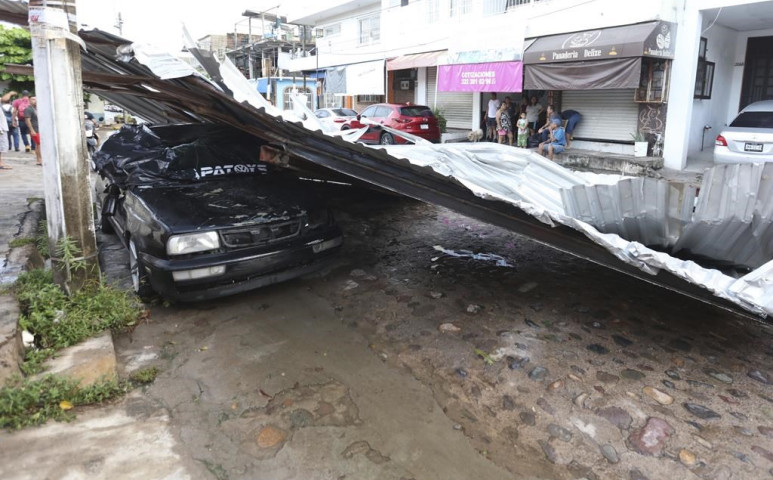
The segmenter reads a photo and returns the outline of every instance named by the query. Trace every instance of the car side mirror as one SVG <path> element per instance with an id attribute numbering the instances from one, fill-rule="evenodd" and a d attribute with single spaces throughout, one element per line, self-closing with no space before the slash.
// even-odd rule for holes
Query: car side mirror
<path id="1" fill-rule="evenodd" d="M 356 120 L 359 121 L 360 121 L 362 117 L 359 113 L 356 117 Z"/>

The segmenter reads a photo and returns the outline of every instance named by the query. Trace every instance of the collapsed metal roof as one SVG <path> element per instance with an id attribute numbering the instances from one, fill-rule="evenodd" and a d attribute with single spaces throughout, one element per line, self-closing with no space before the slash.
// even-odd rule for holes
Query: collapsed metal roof
<path id="1" fill-rule="evenodd" d="M 210 54 L 189 46 L 213 80 L 204 79 L 182 61 L 105 32 L 93 30 L 79 32 L 88 50 L 82 54 L 84 87 L 154 123 L 201 122 L 226 124 L 263 139 L 290 157 L 295 166 L 341 175 L 457 211 L 465 215 L 517 232 L 544 244 L 666 288 L 736 311 L 740 308 L 761 316 L 773 314 L 773 180 L 773 165 L 745 165 L 718 167 L 706 174 L 699 194 L 693 187 L 644 178 L 589 179 L 584 175 L 572 172 L 528 151 L 490 144 L 425 144 L 373 148 L 315 129 L 313 114 L 304 123 L 285 121 L 282 113 L 266 102 L 229 62 L 221 66 Z"/>

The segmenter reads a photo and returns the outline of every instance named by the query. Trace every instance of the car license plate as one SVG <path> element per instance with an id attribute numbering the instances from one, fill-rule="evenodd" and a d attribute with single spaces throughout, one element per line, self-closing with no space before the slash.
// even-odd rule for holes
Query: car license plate
<path id="1" fill-rule="evenodd" d="M 762 152 L 763 150 L 763 144 L 759 143 L 745 143 L 744 150 L 744 151 L 749 152 Z"/>
<path id="2" fill-rule="evenodd" d="M 424 130 L 428 130 L 429 129 L 429 125 L 427 124 L 421 124 L 420 127 L 420 129 Z"/>

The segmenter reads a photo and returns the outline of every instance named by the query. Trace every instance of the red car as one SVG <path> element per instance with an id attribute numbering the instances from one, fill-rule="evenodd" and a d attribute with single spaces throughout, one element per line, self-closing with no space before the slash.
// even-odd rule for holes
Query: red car
<path id="1" fill-rule="evenodd" d="M 401 137 L 396 136 L 379 127 L 383 125 L 415 135 L 435 143 L 440 143 L 441 137 L 441 132 L 436 118 L 429 107 L 425 106 L 408 104 L 373 104 L 364 109 L 358 116 L 348 121 L 342 126 L 342 130 L 362 128 L 366 126 L 370 127 L 366 133 L 361 136 L 359 141 L 363 143 L 389 145 L 411 143 Z M 368 123 L 364 123 L 362 119 L 367 119 Z"/>

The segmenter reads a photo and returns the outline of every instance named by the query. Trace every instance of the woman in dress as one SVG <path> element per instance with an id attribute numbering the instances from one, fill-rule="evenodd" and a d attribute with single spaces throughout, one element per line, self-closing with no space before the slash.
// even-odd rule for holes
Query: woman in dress
<path id="1" fill-rule="evenodd" d="M 498 143 L 503 144 L 506 137 L 509 145 L 513 146 L 513 126 L 507 103 L 503 103 L 497 111 L 496 117 L 498 138 Z"/>

